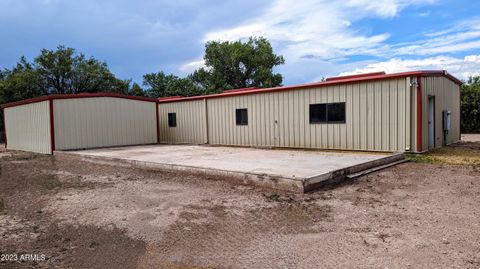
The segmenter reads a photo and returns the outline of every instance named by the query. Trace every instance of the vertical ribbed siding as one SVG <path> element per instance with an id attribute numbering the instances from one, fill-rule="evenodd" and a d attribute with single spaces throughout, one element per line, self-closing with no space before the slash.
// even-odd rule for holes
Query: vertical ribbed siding
<path id="1" fill-rule="evenodd" d="M 47 154 L 51 154 L 50 131 L 50 124 L 49 101 L 44 101 L 42 102 L 34 103 L 11 107 L 4 109 L 7 140 L 8 142 L 7 147 L 8 149 L 21 150 Z"/>
<path id="2" fill-rule="evenodd" d="M 159 108 L 160 143 L 183 143 L 202 144 L 207 142 L 206 117 L 205 112 L 206 100 L 197 100 L 193 101 L 162 103 L 158 104 Z M 177 127 L 168 127 L 168 113 L 176 113 Z"/>
<path id="3" fill-rule="evenodd" d="M 61 150 L 77 149 L 140 144 L 148 144 L 157 142 L 156 120 L 156 103 L 143 101 L 108 97 L 94 97 L 90 98 L 64 99 L 54 100 L 54 120 L 56 149 Z"/>
<path id="4" fill-rule="evenodd" d="M 443 143 L 443 122 L 442 110 L 451 110 L 451 129 L 448 135 L 447 145 L 448 144 L 455 142 L 459 140 L 460 128 L 460 86 L 445 77 L 437 76 L 433 77 L 422 77 L 422 146 L 423 150 L 428 150 L 428 100 L 429 96 L 435 96 L 435 148 L 442 147 Z"/>
<path id="5" fill-rule="evenodd" d="M 251 146 L 268 146 L 285 147 L 362 150 L 381 151 L 404 151 L 410 146 L 408 122 L 406 111 L 410 109 L 410 103 L 407 101 L 410 97 L 408 80 L 404 78 L 387 80 L 328 86 L 317 88 L 303 89 L 208 99 L 208 131 L 211 144 Z M 334 102 L 346 102 L 346 123 L 326 124 L 309 124 L 309 105 L 317 103 L 331 103 Z M 235 111 L 239 108 L 248 108 L 248 126 L 236 126 L 235 121 Z"/>

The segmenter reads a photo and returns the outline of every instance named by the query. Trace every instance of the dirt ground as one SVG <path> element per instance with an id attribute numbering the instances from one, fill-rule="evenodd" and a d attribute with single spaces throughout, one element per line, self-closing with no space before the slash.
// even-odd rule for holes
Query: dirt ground
<path id="1" fill-rule="evenodd" d="M 1 268 L 410 268 L 480 268 L 480 167 L 475 163 L 450 165 L 437 160 L 429 163 L 406 163 L 359 178 L 341 185 L 307 194 L 291 194 L 248 186 L 233 185 L 217 178 L 206 178 L 200 175 L 119 167 L 86 162 L 75 156 L 53 156 L 7 151 L 2 147 L 0 153 L 0 239 Z M 480 155 L 480 144 L 479 140 L 455 145 L 449 148 L 455 153 L 469 151 L 465 158 Z M 41 258 L 38 262 L 26 259 L 20 255 L 31 254 Z"/>

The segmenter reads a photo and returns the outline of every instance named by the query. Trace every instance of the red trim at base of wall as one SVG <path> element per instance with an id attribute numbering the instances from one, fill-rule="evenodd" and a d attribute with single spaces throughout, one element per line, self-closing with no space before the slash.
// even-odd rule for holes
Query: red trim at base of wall
<path id="1" fill-rule="evenodd" d="M 159 115 L 158 104 L 155 104 L 156 108 L 156 123 L 157 139 L 157 143 L 160 143 L 160 135 L 159 120 Z"/>
<path id="2" fill-rule="evenodd" d="M 421 76 L 417 77 L 417 120 L 416 147 L 416 151 L 418 152 L 422 152 L 423 148 L 422 143 L 422 96 L 422 85 Z"/>
<path id="3" fill-rule="evenodd" d="M 52 155 L 54 150 L 55 152 L 55 136 L 54 119 L 53 100 L 54 99 L 49 99 L 49 104 L 50 122 L 50 135 L 51 149 L 51 153 Z"/>

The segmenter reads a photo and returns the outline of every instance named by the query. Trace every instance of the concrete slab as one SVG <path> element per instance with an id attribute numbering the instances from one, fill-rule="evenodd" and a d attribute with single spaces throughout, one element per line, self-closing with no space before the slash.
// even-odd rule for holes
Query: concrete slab
<path id="1" fill-rule="evenodd" d="M 372 165 L 381 165 L 392 158 L 392 154 L 386 154 L 308 151 L 294 150 L 278 150 L 232 147 L 188 145 L 149 145 L 145 146 L 119 147 L 63 152 L 63 153 L 80 155 L 89 159 L 128 163 L 136 166 L 180 170 L 186 170 L 231 177 L 246 183 L 251 183 L 285 190 L 305 192 L 312 189 L 324 181 L 329 181 L 340 176 L 346 176 L 345 172 L 339 172 L 348 170 L 348 173 L 358 172 L 364 169 L 372 168 Z M 351 167 L 361 167 L 352 170 Z"/>

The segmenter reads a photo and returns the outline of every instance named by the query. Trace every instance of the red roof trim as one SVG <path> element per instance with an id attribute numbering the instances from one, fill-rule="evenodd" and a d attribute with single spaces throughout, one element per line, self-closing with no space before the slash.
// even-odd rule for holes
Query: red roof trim
<path id="1" fill-rule="evenodd" d="M 223 93 L 235 92 L 246 91 L 257 89 L 254 87 L 248 87 L 248 88 L 232 89 L 228 90 L 224 90 Z"/>
<path id="2" fill-rule="evenodd" d="M 414 71 L 388 74 L 372 73 L 367 76 L 356 76 L 349 78 L 343 78 L 338 80 L 334 80 L 289 86 L 269 88 L 264 88 L 248 90 L 228 92 L 224 92 L 216 94 L 197 96 L 177 98 L 169 100 L 162 99 L 158 99 L 158 103 L 162 103 L 184 101 L 204 99 L 213 98 L 217 98 L 240 95 L 260 93 L 281 91 L 288 90 L 309 88 L 350 83 L 386 79 L 404 77 L 431 76 L 443 76 L 448 78 L 459 85 L 463 84 L 463 82 L 443 70 L 428 70 L 426 71 Z"/>
<path id="3" fill-rule="evenodd" d="M 356 78 L 360 78 L 364 77 L 382 75 L 386 75 L 386 73 L 382 71 L 383 72 L 378 72 L 359 74 L 345 76 L 331 77 L 325 79 L 325 81 L 336 81 L 340 80 Z"/>
<path id="4" fill-rule="evenodd" d="M 161 97 L 158 99 L 163 100 L 168 100 L 172 99 L 183 98 L 183 96 L 171 96 L 167 97 Z"/>
<path id="5" fill-rule="evenodd" d="M 84 98 L 103 97 L 107 97 L 127 99 L 142 101 L 152 102 L 156 103 L 157 101 L 156 99 L 143 97 L 126 95 L 113 93 L 82 93 L 80 94 L 74 94 L 54 95 L 50 95 L 33 98 L 11 103 L 3 104 L 0 108 L 5 108 L 22 105 L 50 100 L 61 99 L 71 99 Z"/>

